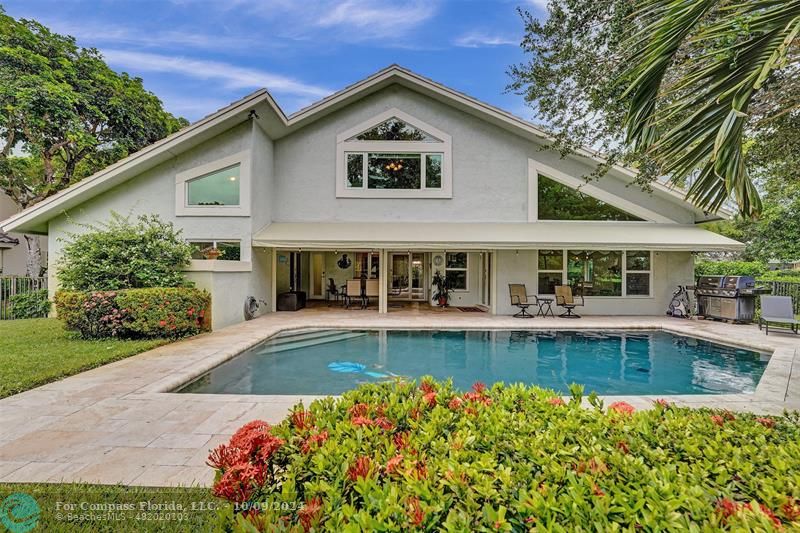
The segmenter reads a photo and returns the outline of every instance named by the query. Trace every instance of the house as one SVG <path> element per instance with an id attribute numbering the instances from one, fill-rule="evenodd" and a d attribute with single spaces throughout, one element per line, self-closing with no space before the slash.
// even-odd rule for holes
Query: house
<path id="1" fill-rule="evenodd" d="M 26 274 L 27 257 L 27 247 L 23 235 L 19 234 L 8 234 L 0 231 L 0 275 L 7 275 L 23 276 Z M 19 211 L 16 204 L 7 196 L 0 192 L 0 221 L 13 215 Z M 46 239 L 35 237 L 39 242 L 43 259 L 46 257 Z"/>
<path id="2" fill-rule="evenodd" d="M 276 311 L 279 294 L 301 291 L 310 299 L 323 299 L 330 284 L 340 288 L 350 279 L 370 278 L 378 294 L 377 313 L 391 312 L 399 303 L 430 300 L 432 272 L 445 272 L 453 287 L 451 305 L 481 308 L 495 314 L 512 314 L 507 284 L 524 282 L 531 293 L 553 294 L 555 285 L 571 284 L 586 295 L 585 314 L 663 315 L 675 286 L 693 282 L 693 252 L 742 250 L 742 244 L 696 226 L 724 215 L 704 212 L 684 200 L 682 193 L 656 182 L 649 193 L 631 185 L 635 172 L 615 165 L 600 181 L 583 180 L 601 159 L 588 149 L 564 158 L 544 148 L 550 141 L 546 133 L 526 121 L 402 68 L 393 65 L 287 117 L 266 90 L 257 91 L 1 223 L 3 230 L 48 235 L 51 278 L 62 239 L 85 224 L 107 219 L 110 212 L 156 213 L 178 225 L 199 250 L 188 268 L 189 278 L 212 293 L 214 328 L 243 320 L 243 305 L 248 295 L 267 302 L 267 310 Z"/>

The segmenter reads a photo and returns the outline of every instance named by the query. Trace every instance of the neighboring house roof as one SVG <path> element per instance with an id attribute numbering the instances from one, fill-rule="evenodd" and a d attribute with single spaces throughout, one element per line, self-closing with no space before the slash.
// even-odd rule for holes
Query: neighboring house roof
<path id="1" fill-rule="evenodd" d="M 337 249 L 360 248 L 435 249 L 531 249 L 568 246 L 577 249 L 587 248 L 638 249 L 680 251 L 731 251 L 744 249 L 744 244 L 696 226 L 687 225 L 632 222 L 582 222 L 579 229 L 571 221 L 540 221 L 535 223 L 359 223 L 273 223 L 253 235 L 253 245 L 295 249 L 300 248 Z"/>
<path id="2" fill-rule="evenodd" d="M 9 248 L 15 246 L 19 244 L 19 240 L 8 235 L 6 233 L 0 232 L 0 248 Z"/>
<path id="3" fill-rule="evenodd" d="M 279 139 L 367 95 L 394 84 L 408 87 L 519 135 L 541 143 L 552 142 L 552 137 L 539 127 L 514 115 L 433 81 L 398 65 L 392 65 L 372 75 L 288 116 L 281 109 L 266 88 L 259 90 L 229 105 L 162 140 L 158 141 L 86 178 L 66 189 L 14 215 L 0 223 L 0 231 L 24 231 L 32 233 L 46 233 L 48 220 L 73 207 L 163 162 L 204 142 L 246 120 L 255 111 L 260 125 L 272 139 Z M 654 194 L 693 210 L 698 221 L 717 218 L 686 202 L 683 192 L 656 181 L 651 186 Z M 637 175 L 635 170 L 616 165 L 611 170 L 630 181 Z M 605 162 L 595 150 L 583 149 L 577 152 L 577 156 L 587 158 L 597 162 Z M 720 210 L 722 216 L 730 216 L 728 212 Z"/>

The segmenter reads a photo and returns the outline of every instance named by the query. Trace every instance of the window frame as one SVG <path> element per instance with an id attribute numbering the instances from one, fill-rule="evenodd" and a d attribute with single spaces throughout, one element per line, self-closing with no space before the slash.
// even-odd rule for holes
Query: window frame
<path id="1" fill-rule="evenodd" d="M 251 159 L 249 150 L 245 150 L 181 172 L 176 174 L 175 183 L 175 216 L 223 216 L 246 217 L 250 216 Z M 188 204 L 188 188 L 189 182 L 213 173 L 239 164 L 239 205 L 213 205 L 205 206 Z"/>
<path id="2" fill-rule="evenodd" d="M 452 138 L 444 132 L 397 109 L 392 108 L 337 135 L 336 166 L 336 197 L 343 198 L 452 198 Z M 420 154 L 421 180 L 419 189 L 369 189 L 368 161 L 369 153 Z M 421 141 L 368 141 L 350 140 L 355 136 L 391 118 L 396 118 L 412 126 L 424 131 L 439 142 Z M 362 187 L 349 187 L 347 180 L 347 155 L 362 153 Z M 428 188 L 426 179 L 427 161 L 428 155 L 442 155 L 441 172 L 441 188 Z"/>
<path id="3" fill-rule="evenodd" d="M 579 250 L 588 252 L 599 251 L 608 251 L 621 252 L 622 280 L 622 292 L 620 296 L 584 296 L 586 300 L 597 299 L 617 299 L 621 298 L 644 299 L 653 299 L 654 275 L 655 271 L 654 262 L 654 250 L 634 249 L 629 250 L 603 247 L 597 248 L 584 248 Z M 627 295 L 627 274 L 630 273 L 647 273 L 649 277 L 648 295 Z M 627 256 L 628 252 L 644 252 L 649 253 L 650 270 L 627 270 Z M 553 248 L 544 248 L 540 250 L 551 251 L 558 250 L 562 251 L 562 258 L 561 281 L 562 285 L 568 283 L 568 255 L 569 249 Z M 536 289 L 539 296 L 549 297 L 554 295 L 538 293 L 539 281 L 539 273 L 556 273 L 560 270 L 540 270 L 538 267 L 540 249 L 537 249 L 535 262 L 536 274 Z"/>
<path id="4" fill-rule="evenodd" d="M 470 253 L 467 251 L 445 251 L 444 256 L 444 266 L 443 264 L 445 279 L 449 271 L 458 272 L 465 272 L 465 289 L 451 289 L 451 292 L 465 293 L 470 291 L 469 274 Z M 464 253 L 466 259 L 464 267 L 447 268 L 447 254 L 456 254 L 458 253 Z"/>

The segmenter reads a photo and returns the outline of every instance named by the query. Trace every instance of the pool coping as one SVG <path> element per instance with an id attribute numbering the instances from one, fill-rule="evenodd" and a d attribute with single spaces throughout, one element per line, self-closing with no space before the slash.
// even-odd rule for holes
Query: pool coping
<path id="1" fill-rule="evenodd" d="M 302 403 L 313 397 L 339 397 L 339 395 L 285 395 L 206 393 L 183 393 L 176 390 L 198 379 L 215 368 L 233 359 L 245 351 L 281 334 L 292 331 L 334 329 L 339 330 L 363 329 L 368 330 L 479 331 L 615 331 L 619 332 L 634 331 L 663 331 L 681 336 L 714 342 L 730 347 L 746 349 L 768 355 L 770 359 L 754 391 L 750 393 L 665 395 L 652 394 L 644 395 L 598 395 L 603 399 L 649 398 L 654 400 L 659 398 L 705 404 L 716 404 L 719 400 L 736 401 L 783 402 L 786 398 L 793 367 L 796 350 L 745 340 L 732 340 L 728 337 L 701 330 L 689 332 L 683 327 L 670 324 L 631 326 L 593 325 L 585 327 L 578 323 L 560 321 L 557 328 L 528 323 L 517 325 L 483 326 L 442 326 L 366 325 L 362 327 L 344 326 L 340 324 L 320 325 L 289 325 L 272 330 L 259 337 L 251 338 L 245 343 L 217 353 L 178 376 L 173 375 L 141 388 L 136 393 L 155 395 L 165 394 L 170 395 L 178 394 L 183 397 L 199 400 L 204 397 L 212 396 L 223 401 L 246 401 L 254 399 L 275 398 Z"/>

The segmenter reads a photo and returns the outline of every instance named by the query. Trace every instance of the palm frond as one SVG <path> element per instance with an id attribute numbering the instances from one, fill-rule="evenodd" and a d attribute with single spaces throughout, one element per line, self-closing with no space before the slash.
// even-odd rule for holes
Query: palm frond
<path id="1" fill-rule="evenodd" d="M 701 8 L 686 0 L 654 0 L 647 2 L 640 15 L 646 19 L 656 12 L 667 13 L 667 17 L 646 24 L 637 40 L 632 41 L 631 64 L 627 74 L 630 83 L 624 93 L 631 96 L 626 125 L 629 140 L 646 150 L 675 182 L 693 176 L 687 197 L 697 205 L 710 210 L 717 210 L 730 198 L 735 199 L 741 213 L 748 216 L 758 212 L 761 207 L 758 191 L 749 178 L 742 146 L 750 101 L 773 71 L 786 65 L 787 50 L 800 31 L 800 0 L 784 1 L 769 0 L 726 4 L 713 11 L 714 20 L 698 30 L 695 26 L 703 15 L 710 13 L 716 2 L 697 2 Z M 701 51 L 688 59 L 682 76 L 665 88 L 664 79 L 667 68 L 685 39 L 694 49 Z"/>

